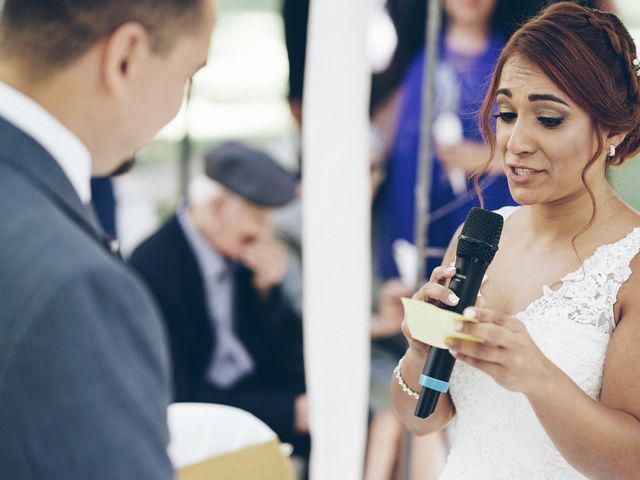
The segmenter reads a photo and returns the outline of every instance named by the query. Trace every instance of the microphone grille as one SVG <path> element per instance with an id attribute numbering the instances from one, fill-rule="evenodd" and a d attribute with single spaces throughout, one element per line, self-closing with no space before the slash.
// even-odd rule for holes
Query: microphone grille
<path id="1" fill-rule="evenodd" d="M 458 243 L 457 252 L 458 256 L 469 257 L 473 256 L 481 258 L 488 263 L 492 261 L 498 246 L 503 227 L 504 221 L 503 217 L 499 214 L 480 208 L 474 207 L 469 212 L 462 229 L 461 236 L 466 237 L 470 240 L 467 241 L 460 239 Z"/>

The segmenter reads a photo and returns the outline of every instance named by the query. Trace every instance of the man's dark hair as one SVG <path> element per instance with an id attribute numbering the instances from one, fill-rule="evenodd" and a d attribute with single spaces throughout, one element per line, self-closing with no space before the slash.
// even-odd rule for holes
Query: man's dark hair
<path id="1" fill-rule="evenodd" d="M 197 22 L 201 9 L 202 0 L 5 0 L 0 21 L 0 50 L 3 56 L 13 58 L 24 58 L 42 67 L 59 67 L 69 63 L 81 56 L 99 41 L 112 33 L 121 25 L 128 22 L 138 22 L 149 32 L 152 51 L 164 55 L 170 51 L 176 39 L 190 22 Z"/>

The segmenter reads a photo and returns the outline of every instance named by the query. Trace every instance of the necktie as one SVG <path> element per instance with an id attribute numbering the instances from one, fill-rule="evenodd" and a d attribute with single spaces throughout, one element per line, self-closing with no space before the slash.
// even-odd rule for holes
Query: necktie
<path id="1" fill-rule="evenodd" d="M 94 209 L 93 204 L 90 203 L 85 205 L 86 217 L 89 222 L 99 237 L 102 244 L 112 255 L 122 260 L 122 256 L 120 250 L 120 245 L 117 239 L 105 234 Z"/>
<path id="2" fill-rule="evenodd" d="M 212 300 L 215 312 L 216 342 L 214 350 L 212 365 L 209 374 L 209 380 L 217 387 L 226 389 L 231 387 L 244 377 L 252 372 L 254 368 L 254 363 L 251 356 L 233 330 L 233 277 L 234 267 L 227 263 L 227 268 L 215 279 L 216 285 L 215 291 L 216 295 Z"/>

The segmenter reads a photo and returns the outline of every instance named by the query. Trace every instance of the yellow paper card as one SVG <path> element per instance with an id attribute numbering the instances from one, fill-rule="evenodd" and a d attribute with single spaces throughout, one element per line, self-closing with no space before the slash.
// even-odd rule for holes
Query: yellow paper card
<path id="1" fill-rule="evenodd" d="M 264 480 L 294 480 L 295 476 L 288 458 L 284 457 L 280 451 L 280 444 L 278 440 L 268 442 L 249 447 L 206 460 L 200 463 L 184 467 L 177 472 L 177 480 L 210 480 L 214 479 L 235 480 L 257 479 Z"/>
<path id="2" fill-rule="evenodd" d="M 448 337 L 455 338 L 467 341 L 481 343 L 484 341 L 473 336 L 455 331 L 456 327 L 462 322 L 467 321 L 477 323 L 477 321 L 468 319 L 457 313 L 445 310 L 428 303 L 422 301 L 406 298 L 401 298 L 404 309 L 405 319 L 407 323 L 411 334 L 415 339 L 432 346 L 443 349 L 448 349 L 444 342 Z"/>

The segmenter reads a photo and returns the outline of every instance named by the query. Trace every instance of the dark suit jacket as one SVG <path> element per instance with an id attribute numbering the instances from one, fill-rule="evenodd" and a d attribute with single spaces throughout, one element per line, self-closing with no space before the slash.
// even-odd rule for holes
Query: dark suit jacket
<path id="1" fill-rule="evenodd" d="M 4 120 L 0 120 L 0 477 L 9 480 L 54 480 L 87 479 L 95 480 L 170 479 L 173 473 L 166 451 L 167 442 L 166 411 L 169 401 L 168 359 L 161 324 L 155 307 L 142 284 L 121 261 L 108 253 L 101 243 L 100 235 L 69 181 L 55 160 L 35 141 Z"/>
<path id="2" fill-rule="evenodd" d="M 215 335 L 207 308 L 204 282 L 194 254 L 177 218 L 174 216 L 133 252 L 130 262 L 146 281 L 162 310 L 170 341 L 176 401 L 223 403 L 244 409 L 258 416 L 277 432 L 282 440 L 300 445 L 293 431 L 293 399 L 304 390 L 302 351 L 301 320 L 284 301 L 278 287 L 274 289 L 268 300 L 262 299 L 252 284 L 252 272 L 242 266 L 236 270 L 234 307 L 235 331 L 252 356 L 256 367 L 254 372 L 225 392 L 206 383 L 205 376 L 212 357 Z"/>

